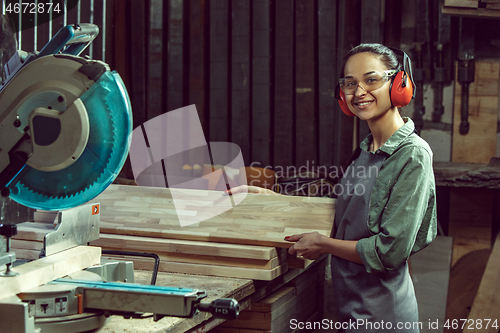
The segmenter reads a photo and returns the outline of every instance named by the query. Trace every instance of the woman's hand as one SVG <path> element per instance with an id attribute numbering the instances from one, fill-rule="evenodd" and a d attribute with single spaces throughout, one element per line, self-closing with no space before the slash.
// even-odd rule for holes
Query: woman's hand
<path id="1" fill-rule="evenodd" d="M 277 195 L 279 194 L 271 190 L 255 186 L 241 185 L 242 186 L 235 187 L 225 191 L 223 192 L 226 194 L 233 195 L 231 194 L 244 193 L 260 194 L 271 195 Z"/>
<path id="2" fill-rule="evenodd" d="M 293 246 L 289 248 L 288 252 L 292 255 L 296 253 L 299 256 L 301 256 L 307 259 L 314 260 L 318 259 L 321 255 L 325 253 L 326 251 L 324 247 L 325 242 L 324 241 L 327 237 L 317 232 L 313 232 L 311 233 L 307 233 L 285 237 L 285 241 L 296 242 Z"/>

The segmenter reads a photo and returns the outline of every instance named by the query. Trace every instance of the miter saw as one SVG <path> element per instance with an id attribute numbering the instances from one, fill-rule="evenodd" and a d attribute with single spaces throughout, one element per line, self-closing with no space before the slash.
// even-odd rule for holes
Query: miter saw
<path id="1" fill-rule="evenodd" d="M 122 80 L 106 63 L 78 56 L 98 35 L 98 27 L 90 23 L 63 27 L 39 53 L 17 52 L 5 66 L 7 78 L 0 87 L 0 188 L 2 196 L 8 196 L 19 203 L 32 208 L 58 211 L 56 229 L 45 236 L 42 256 L 49 256 L 75 246 L 85 244 L 99 237 L 99 213 L 96 204 L 86 205 L 111 184 L 123 166 L 129 150 L 132 127 L 130 100 Z M 96 282 L 95 273 L 90 279 L 86 271 L 16 295 L 14 300 L 2 299 L 0 290 L 0 331 L 19 332 L 79 332 L 97 328 L 102 325 L 103 315 L 152 312 L 157 320 L 166 315 L 189 317 L 200 311 L 208 311 L 217 316 L 231 318 L 238 317 L 239 305 L 234 299 L 220 299 L 206 305 L 200 302 L 207 294 L 203 290 L 137 285 L 112 281 L 133 281 L 133 271 L 127 263 L 104 263 L 88 270 L 99 273 Z M 0 239 L 0 261 L 1 279 L 8 279 L 17 274 L 11 267 L 15 261 L 15 254 L 9 251 L 10 237 L 15 234 L 15 226 L 0 225 L 0 230 L 7 240 L 6 244 Z M 115 298 L 121 299 L 120 306 L 116 306 Z M 132 302 L 145 297 L 146 302 Z M 17 311 L 20 304 L 27 309 Z"/>

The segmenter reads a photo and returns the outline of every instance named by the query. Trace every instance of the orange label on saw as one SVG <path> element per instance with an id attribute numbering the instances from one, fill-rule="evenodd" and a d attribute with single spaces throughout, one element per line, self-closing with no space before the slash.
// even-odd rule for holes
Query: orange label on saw
<path id="1" fill-rule="evenodd" d="M 96 215 L 99 214 L 99 205 L 97 204 L 98 205 L 93 205 L 92 208 L 92 215 Z"/>

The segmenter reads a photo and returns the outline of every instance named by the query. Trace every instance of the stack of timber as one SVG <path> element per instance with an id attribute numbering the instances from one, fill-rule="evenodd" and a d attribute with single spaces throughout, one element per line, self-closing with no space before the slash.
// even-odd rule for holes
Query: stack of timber
<path id="1" fill-rule="evenodd" d="M 494 246 L 492 250 L 477 293 L 467 320 L 467 325 L 463 332 L 466 333 L 472 332 L 476 329 L 480 327 L 482 332 L 498 333 L 500 324 L 500 302 L 498 295 L 500 288 L 498 281 L 498 277 L 500 274 L 500 232 L 496 238 Z M 477 328 L 474 324 L 478 324 Z M 468 324 L 473 323 L 473 325 Z"/>
<path id="2" fill-rule="evenodd" d="M 500 10 L 500 0 L 480 0 L 481 2 L 481 3 L 485 4 L 487 9 Z"/>
<path id="3" fill-rule="evenodd" d="M 318 318 L 322 318 L 325 278 L 324 274 L 326 262 L 324 258 L 320 264 L 312 266 L 287 284 L 277 290 L 259 301 L 251 305 L 251 308 L 243 310 L 237 319 L 226 321 L 211 331 L 213 333 L 288 333 L 292 331 L 294 327 L 293 323 L 304 322 L 316 322 Z"/>
<path id="4" fill-rule="evenodd" d="M 292 244 L 283 240 L 285 236 L 316 231 L 326 235 L 330 234 L 333 221 L 335 203 L 334 199 L 318 198 L 256 195 L 248 194 L 241 203 L 221 214 L 195 224 L 181 227 L 177 214 L 184 214 L 195 216 L 200 205 L 215 204 L 209 200 L 215 195 L 222 197 L 221 192 L 192 190 L 200 202 L 176 197 L 175 204 L 169 189 L 137 186 L 112 185 L 92 202 L 100 204 L 101 237 L 89 245 L 102 247 L 103 250 L 155 253 L 160 257 L 160 271 L 167 272 L 253 279 L 270 281 L 293 268 L 305 269 L 312 262 L 304 259 L 290 256 L 287 249 Z M 40 212 L 36 215 L 40 220 L 33 223 L 27 222 L 18 225 L 18 234 L 13 241 L 12 247 L 19 258 L 36 259 L 41 248 L 44 235 L 52 229 L 55 217 L 54 213 Z M 136 269 L 152 269 L 153 259 L 125 255 L 109 256 L 104 253 L 103 257 L 133 261 Z"/>
<path id="5" fill-rule="evenodd" d="M 500 0 L 445 0 L 444 5 L 442 8 L 442 12 L 445 14 L 474 17 L 500 17 Z"/>

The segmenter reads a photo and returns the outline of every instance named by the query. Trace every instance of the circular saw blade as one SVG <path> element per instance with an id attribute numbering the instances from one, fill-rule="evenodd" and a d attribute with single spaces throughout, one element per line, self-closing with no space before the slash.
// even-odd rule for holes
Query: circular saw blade
<path id="1" fill-rule="evenodd" d="M 123 166 L 129 149 L 132 126 L 130 102 L 122 81 L 117 72 L 106 72 L 99 79 L 81 98 L 87 110 L 90 126 L 89 140 L 85 149 L 76 162 L 64 169 L 52 172 L 46 172 L 35 169 L 26 165 L 18 177 L 19 181 L 11 188 L 11 198 L 20 203 L 33 208 L 48 210 L 57 210 L 74 207 L 87 202 L 102 192 L 116 177 Z"/>

